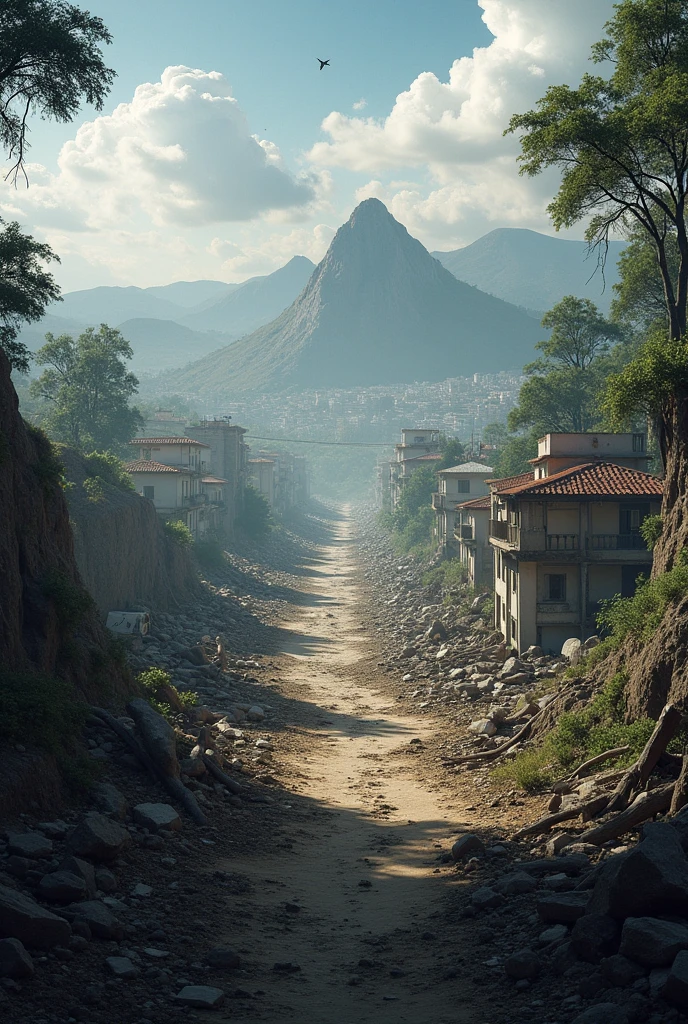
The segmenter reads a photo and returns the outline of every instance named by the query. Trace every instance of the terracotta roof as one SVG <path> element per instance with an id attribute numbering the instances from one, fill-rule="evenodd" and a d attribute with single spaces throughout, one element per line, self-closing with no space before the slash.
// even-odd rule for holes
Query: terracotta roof
<path id="1" fill-rule="evenodd" d="M 206 476 L 202 478 L 202 483 L 207 484 L 226 484 L 228 481 L 225 479 L 212 476 Z"/>
<path id="2" fill-rule="evenodd" d="M 442 473 L 455 473 L 459 472 L 466 473 L 479 473 L 490 474 L 494 471 L 493 468 L 482 463 L 472 461 L 462 464 L 440 471 Z"/>
<path id="3" fill-rule="evenodd" d="M 399 465 L 404 465 L 404 464 L 416 461 L 436 461 L 441 459 L 442 455 L 438 453 L 428 454 L 417 456 L 409 459 L 400 460 Z"/>
<path id="4" fill-rule="evenodd" d="M 491 487 L 492 491 L 499 492 L 504 489 L 534 480 L 534 471 L 529 471 L 524 473 L 504 478 L 489 479 L 484 482 Z"/>
<path id="5" fill-rule="evenodd" d="M 274 459 L 266 458 L 257 458 L 253 459 L 248 459 L 249 464 L 255 464 L 259 463 L 272 464 L 274 465 Z"/>
<path id="6" fill-rule="evenodd" d="M 136 460 L 125 464 L 126 471 L 130 473 L 157 473 L 166 472 L 171 473 L 192 472 L 181 467 L 170 466 L 151 460 Z"/>
<path id="7" fill-rule="evenodd" d="M 457 509 L 465 509 L 469 510 L 474 509 L 491 509 L 491 496 L 488 494 L 455 505 Z"/>
<path id="8" fill-rule="evenodd" d="M 536 480 L 532 479 L 522 484 L 498 489 L 502 495 L 517 496 L 541 496 L 634 497 L 661 497 L 663 490 L 663 481 L 657 477 L 647 473 L 612 463 L 588 463 Z"/>
<path id="9" fill-rule="evenodd" d="M 129 444 L 135 446 L 161 445 L 165 444 L 174 445 L 183 445 L 187 444 L 201 447 L 210 448 L 209 444 L 186 437 L 178 437 L 164 436 L 162 437 L 149 437 L 133 439 Z"/>

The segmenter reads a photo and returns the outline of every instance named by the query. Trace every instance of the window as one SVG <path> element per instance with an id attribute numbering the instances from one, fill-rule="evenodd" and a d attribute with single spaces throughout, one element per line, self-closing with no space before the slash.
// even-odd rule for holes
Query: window
<path id="1" fill-rule="evenodd" d="M 517 583 L 518 575 L 516 571 L 512 571 L 512 589 L 513 593 L 517 593 Z"/>
<path id="2" fill-rule="evenodd" d="M 511 621 L 511 639 L 516 642 L 517 639 L 517 623 L 516 621 L 512 616 Z"/>
<path id="3" fill-rule="evenodd" d="M 620 509 L 620 534 L 626 534 L 639 533 L 641 518 L 640 510 L 636 509 Z"/>
<path id="4" fill-rule="evenodd" d="M 546 574 L 545 581 L 547 600 L 562 602 L 566 601 L 566 574 Z"/>
<path id="5" fill-rule="evenodd" d="M 154 500 L 154 486 L 143 486 L 143 497 L 151 500 Z"/>
<path id="6" fill-rule="evenodd" d="M 143 460 L 148 461 L 150 461 L 152 456 L 151 449 L 149 448 L 144 448 L 143 451 Z"/>
<path id="7" fill-rule="evenodd" d="M 414 444 L 421 444 L 425 443 L 425 437 L 423 436 L 415 436 L 414 439 Z"/>
<path id="8" fill-rule="evenodd" d="M 460 493 L 470 493 L 470 480 L 457 480 L 457 491 Z"/>
<path id="9" fill-rule="evenodd" d="M 634 452 L 644 452 L 645 448 L 645 434 L 633 434 L 632 443 L 632 448 Z"/>

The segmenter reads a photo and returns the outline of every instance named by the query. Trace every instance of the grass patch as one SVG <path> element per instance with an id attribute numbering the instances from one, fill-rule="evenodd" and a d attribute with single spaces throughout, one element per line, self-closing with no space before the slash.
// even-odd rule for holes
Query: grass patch
<path id="1" fill-rule="evenodd" d="M 494 769 L 493 776 L 497 781 L 515 782 L 527 792 L 534 793 L 548 788 L 557 779 L 588 759 L 616 746 L 629 745 L 629 751 L 610 764 L 630 764 L 636 759 L 654 729 L 655 722 L 648 718 L 629 723 L 624 722 L 626 676 L 622 673 L 615 675 L 582 711 L 562 713 L 556 726 L 548 735 L 541 746 L 523 751 L 512 760 Z"/>
<path id="2" fill-rule="evenodd" d="M 170 674 L 161 669 L 153 668 L 142 672 L 135 678 L 142 690 L 145 698 L 155 710 L 165 718 L 171 725 L 178 725 L 185 711 L 194 707 L 199 701 L 198 694 L 192 691 L 181 692 L 172 684 Z"/>

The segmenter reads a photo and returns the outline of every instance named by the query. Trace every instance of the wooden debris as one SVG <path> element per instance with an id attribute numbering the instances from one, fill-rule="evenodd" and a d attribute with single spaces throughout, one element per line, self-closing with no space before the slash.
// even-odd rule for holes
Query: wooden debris
<path id="1" fill-rule="evenodd" d="M 628 744 L 620 747 L 613 748 L 603 752 L 588 760 L 579 766 L 568 778 L 569 781 L 573 781 L 590 768 L 611 759 L 621 756 L 631 748 Z"/>
<path id="2" fill-rule="evenodd" d="M 678 813 L 688 802 L 688 754 L 683 755 L 682 765 L 679 777 L 675 785 L 670 808 L 670 814 Z"/>
<path id="3" fill-rule="evenodd" d="M 680 727 L 683 717 L 682 711 L 675 705 L 667 704 L 664 708 L 653 732 L 639 758 L 618 784 L 607 808 L 609 812 L 620 811 L 627 807 L 632 795 L 642 790 L 669 743 Z"/>
<path id="4" fill-rule="evenodd" d="M 629 807 L 609 820 L 594 827 L 581 834 L 578 841 L 601 845 L 608 841 L 619 837 L 655 815 L 667 811 L 670 807 L 675 784 L 671 782 L 646 793 L 641 793 Z"/>
<path id="5" fill-rule="evenodd" d="M 609 799 L 609 794 L 600 794 L 592 799 L 582 802 L 571 808 L 548 815 L 529 825 L 522 828 L 514 834 L 513 840 L 527 836 L 540 834 L 546 832 L 553 826 L 586 814 L 590 817 L 600 813 L 607 806 Z"/>

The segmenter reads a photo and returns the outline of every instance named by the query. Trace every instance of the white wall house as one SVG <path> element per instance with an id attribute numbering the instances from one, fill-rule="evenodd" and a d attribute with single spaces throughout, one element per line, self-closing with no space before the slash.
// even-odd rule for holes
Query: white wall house
<path id="1" fill-rule="evenodd" d="M 456 520 L 454 528 L 454 547 L 461 564 L 466 568 L 469 583 L 476 589 L 482 591 L 491 589 L 493 585 L 493 550 L 489 540 L 489 526 L 491 499 L 489 493 L 456 506 Z"/>
<path id="2" fill-rule="evenodd" d="M 387 489 L 391 508 L 395 508 L 398 502 L 405 483 L 416 470 L 428 465 L 433 465 L 441 460 L 441 456 L 438 451 L 439 445 L 439 430 L 432 428 L 404 428 L 401 432 L 402 438 L 401 443 L 395 446 L 395 457 L 389 464 L 389 485 Z"/>
<path id="3" fill-rule="evenodd" d="M 486 481 L 492 476 L 494 471 L 491 467 L 475 462 L 468 462 L 440 471 L 438 475 L 438 491 L 432 495 L 432 506 L 436 514 L 435 533 L 438 544 L 445 553 L 455 552 L 455 527 L 457 520 L 457 504 L 475 497 L 485 496 L 490 492 Z"/>

